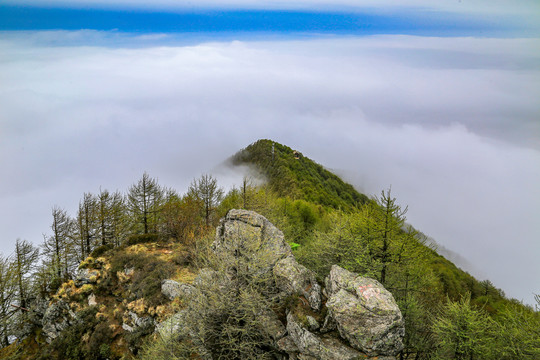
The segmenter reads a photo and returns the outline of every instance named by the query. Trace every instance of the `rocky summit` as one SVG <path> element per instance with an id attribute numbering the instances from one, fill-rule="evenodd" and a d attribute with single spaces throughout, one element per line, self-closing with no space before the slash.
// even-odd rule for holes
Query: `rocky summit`
<path id="1" fill-rule="evenodd" d="M 283 233 L 262 216 L 252 211 L 232 210 L 220 222 L 212 248 L 216 255 L 242 260 L 242 264 L 258 269 L 251 274 L 273 276 L 275 293 L 281 299 L 297 299 L 295 305 L 285 306 L 283 316 L 269 308 L 261 308 L 259 314 L 261 328 L 272 341 L 272 351 L 277 359 L 322 359 L 326 360 L 379 359 L 392 359 L 403 347 L 404 326 L 401 313 L 391 294 L 375 280 L 363 277 L 334 265 L 322 289 L 314 273 L 297 262 L 284 238 Z M 181 296 L 188 302 L 202 300 L 195 294 L 219 277 L 221 285 L 233 285 L 235 273 L 227 271 L 226 276 L 204 268 L 195 281 L 194 286 L 164 281 L 161 287 L 168 297 Z M 182 323 L 187 317 L 186 310 L 182 310 L 157 326 L 161 334 L 177 333 L 189 338 L 191 329 L 182 328 Z M 213 358 L 202 342 L 199 350 L 207 359 Z"/>

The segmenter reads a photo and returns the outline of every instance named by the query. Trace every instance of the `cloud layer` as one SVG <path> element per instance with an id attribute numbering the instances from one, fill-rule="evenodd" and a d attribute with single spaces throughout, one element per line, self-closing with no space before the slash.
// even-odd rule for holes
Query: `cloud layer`
<path id="1" fill-rule="evenodd" d="M 471 260 L 511 296 L 531 301 L 540 272 L 538 262 L 540 227 L 537 220 L 540 197 L 540 109 L 537 100 L 540 96 L 539 41 L 534 39 L 425 38 L 402 36 L 383 36 L 296 41 L 226 42 L 202 43 L 197 45 L 124 48 L 73 46 L 39 46 L 47 36 L 55 39 L 78 37 L 80 33 L 55 32 L 34 34 L 4 36 L 0 43 L 0 165 L 4 175 L 0 180 L 2 252 L 9 253 L 17 236 L 40 243 L 42 233 L 48 231 L 51 206 L 58 204 L 73 213 L 84 191 L 127 189 L 145 170 L 165 184 L 184 192 L 194 176 L 207 172 L 237 150 L 260 138 L 271 138 L 288 145 L 344 175 L 369 195 L 391 186 L 400 203 L 409 205 L 409 222 L 444 245 Z M 91 32 L 100 43 L 110 35 Z"/>

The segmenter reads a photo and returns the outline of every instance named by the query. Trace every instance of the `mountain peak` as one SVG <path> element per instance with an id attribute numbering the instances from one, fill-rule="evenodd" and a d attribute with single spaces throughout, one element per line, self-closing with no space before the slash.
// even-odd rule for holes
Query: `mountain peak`
<path id="1" fill-rule="evenodd" d="M 356 191 L 352 185 L 345 182 L 336 175 L 329 171 L 319 164 L 305 156 L 299 151 L 271 140 L 262 139 L 255 142 L 238 152 L 233 158 L 233 164 L 253 166 L 266 177 L 271 188 L 280 196 L 285 196 L 295 199 L 301 199 L 325 206 L 329 206 L 336 209 L 340 208 L 346 210 L 354 208 L 368 201 L 368 197 Z"/>

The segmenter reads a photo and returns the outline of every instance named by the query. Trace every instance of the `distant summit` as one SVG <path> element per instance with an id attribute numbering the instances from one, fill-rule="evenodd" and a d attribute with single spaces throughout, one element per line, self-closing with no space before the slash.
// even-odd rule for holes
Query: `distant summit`
<path id="1" fill-rule="evenodd" d="M 255 166 L 267 179 L 271 188 L 280 196 L 286 196 L 295 199 L 300 199 L 325 206 L 329 206 L 336 209 L 350 210 L 368 202 L 368 197 L 355 190 L 353 186 L 345 182 L 319 164 L 306 157 L 300 152 L 289 147 L 267 139 L 262 139 L 246 147 L 233 156 L 233 165 L 248 165 Z"/>

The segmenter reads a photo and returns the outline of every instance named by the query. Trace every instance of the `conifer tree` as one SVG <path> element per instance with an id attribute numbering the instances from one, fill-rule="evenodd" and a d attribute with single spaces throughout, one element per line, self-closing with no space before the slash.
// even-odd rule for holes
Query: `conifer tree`
<path id="1" fill-rule="evenodd" d="M 204 174 L 198 179 L 193 181 L 188 190 L 188 195 L 191 195 L 201 203 L 201 209 L 206 226 L 210 225 L 216 210 L 223 196 L 223 191 L 219 186 L 218 188 L 217 180 L 210 175 Z"/>
<path id="2" fill-rule="evenodd" d="M 145 234 L 157 231 L 157 224 L 159 215 L 164 197 L 164 191 L 155 178 L 151 178 L 148 173 L 145 172 L 139 181 L 130 187 L 127 196 L 128 208 L 133 219 L 134 219 L 136 230 Z"/>

